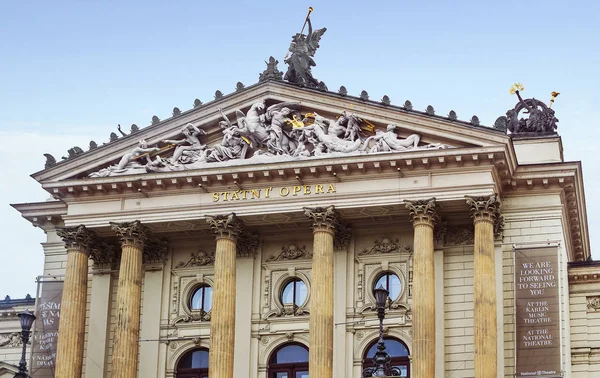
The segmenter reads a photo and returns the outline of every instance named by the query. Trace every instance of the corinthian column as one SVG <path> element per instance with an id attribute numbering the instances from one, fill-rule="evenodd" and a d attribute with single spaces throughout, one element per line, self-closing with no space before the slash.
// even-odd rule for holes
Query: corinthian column
<path id="1" fill-rule="evenodd" d="M 438 219 L 435 198 L 425 200 L 406 201 L 406 207 L 409 211 L 414 230 L 414 251 L 412 307 L 413 316 L 412 325 L 413 331 L 412 372 L 415 377 L 435 377 L 435 288 L 434 265 L 434 226 Z"/>
<path id="2" fill-rule="evenodd" d="M 112 367 L 112 378 L 132 378 L 137 377 L 140 323 L 140 313 L 142 282 L 143 249 L 149 233 L 146 227 L 138 221 L 119 223 L 111 223 L 112 230 L 120 236 L 122 248 L 117 294 L 117 314 L 113 344 Z"/>
<path id="3" fill-rule="evenodd" d="M 333 367 L 333 251 L 334 235 L 338 221 L 337 214 L 333 205 L 328 207 L 304 208 L 305 215 L 311 219 L 314 238 L 312 266 L 312 279 L 311 308 L 309 322 L 309 335 L 310 339 L 309 358 L 309 377 L 314 378 L 332 378 Z"/>
<path id="4" fill-rule="evenodd" d="M 242 222 L 232 213 L 227 215 L 207 216 L 207 221 L 215 234 L 216 242 L 216 247 L 214 267 L 214 280 L 212 310 L 210 325 L 209 371 L 211 378 L 233 378 L 235 334 L 236 270 L 236 262 L 237 240 L 242 231 Z"/>
<path id="5" fill-rule="evenodd" d="M 497 374 L 497 313 L 494 244 L 494 224 L 500 219 L 499 202 L 496 195 L 486 197 L 466 197 L 474 223 L 474 327 L 475 376 L 479 378 L 495 378 Z"/>
<path id="6" fill-rule="evenodd" d="M 94 240 L 92 232 L 82 226 L 58 229 L 57 233 L 65 242 L 67 250 L 67 263 L 61 305 L 61 313 L 59 326 L 55 377 L 61 378 L 81 377 L 83 360 L 87 293 L 88 273 L 88 257 Z"/>

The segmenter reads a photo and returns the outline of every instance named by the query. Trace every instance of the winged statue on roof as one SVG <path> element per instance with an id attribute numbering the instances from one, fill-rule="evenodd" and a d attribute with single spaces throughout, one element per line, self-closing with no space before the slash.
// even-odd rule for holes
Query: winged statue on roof
<path id="1" fill-rule="evenodd" d="M 310 19 L 310 10 L 304 25 L 308 24 L 308 33 L 305 35 L 301 32 L 294 35 L 287 54 L 284 61 L 289 67 L 283 79 L 301 86 L 312 88 L 326 89 L 325 84 L 312 76 L 311 67 L 317 66 L 313 58 L 319 46 L 319 41 L 327 29 L 326 28 L 318 29 L 313 31 L 312 25 Z"/>

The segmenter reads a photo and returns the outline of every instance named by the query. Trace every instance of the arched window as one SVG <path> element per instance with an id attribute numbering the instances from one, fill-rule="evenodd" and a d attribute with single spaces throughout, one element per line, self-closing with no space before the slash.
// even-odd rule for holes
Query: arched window
<path id="1" fill-rule="evenodd" d="M 206 284 L 203 284 L 194 289 L 191 295 L 190 300 L 189 306 L 190 310 L 200 310 L 204 312 L 209 312 L 212 308 L 212 287 Z"/>
<path id="2" fill-rule="evenodd" d="M 188 352 L 179 360 L 177 367 L 176 378 L 208 378 L 208 363 L 209 353 L 208 349 L 202 348 L 200 349 L 195 349 Z"/>
<path id="3" fill-rule="evenodd" d="M 400 278 L 395 273 L 387 271 L 382 274 L 374 281 L 373 290 L 381 286 L 385 289 L 389 291 L 389 296 L 391 301 L 395 301 L 399 298 L 402 291 L 402 284 Z"/>
<path id="4" fill-rule="evenodd" d="M 303 345 L 296 343 L 288 343 L 280 347 L 272 353 L 269 361 L 268 378 L 308 378 L 308 362 L 309 356 L 308 349 Z"/>
<path id="5" fill-rule="evenodd" d="M 386 351 L 391 358 L 391 366 L 399 368 L 401 372 L 401 377 L 410 377 L 410 370 L 409 351 L 405 344 L 399 340 L 391 337 L 384 337 L 384 341 L 386 346 Z M 363 370 L 367 368 L 376 366 L 372 363 L 372 359 L 376 352 L 378 340 L 376 340 L 370 344 L 363 357 Z"/>

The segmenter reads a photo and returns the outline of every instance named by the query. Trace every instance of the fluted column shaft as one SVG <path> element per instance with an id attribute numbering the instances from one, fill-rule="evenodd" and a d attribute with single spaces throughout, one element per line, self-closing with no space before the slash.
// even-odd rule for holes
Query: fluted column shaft
<path id="1" fill-rule="evenodd" d="M 234 360 L 235 330 L 236 296 L 236 268 L 237 240 L 242 231 L 242 225 L 233 212 L 232 214 L 206 218 L 216 236 L 216 247 L 214 269 L 214 281 L 210 330 L 209 369 L 210 378 L 233 378 Z"/>
<path id="2" fill-rule="evenodd" d="M 413 332 L 412 351 L 412 374 L 418 378 L 435 377 L 435 287 L 434 264 L 434 227 L 438 217 L 436 210 L 436 203 L 434 198 L 426 200 L 407 201 L 406 206 L 409 210 L 414 229 L 414 240 L 412 310 L 413 314 L 412 325 Z"/>
<path id="3" fill-rule="evenodd" d="M 324 208 L 304 208 L 305 214 L 313 221 L 313 237 L 314 237 L 312 266 L 311 305 L 309 323 L 310 346 L 309 351 L 309 374 L 311 378 L 332 378 L 333 374 L 333 285 L 333 249 L 334 235 L 338 220 L 334 206 Z"/>
<path id="4" fill-rule="evenodd" d="M 489 197 L 468 197 L 467 201 L 471 208 L 471 212 L 474 222 L 474 326 L 475 376 L 479 378 L 495 378 L 497 374 L 497 312 L 494 243 L 494 225 L 499 217 L 499 204 L 496 195 L 494 195 Z"/>
<path id="5" fill-rule="evenodd" d="M 148 231 L 139 221 L 126 223 L 112 224 L 113 230 L 122 237 L 122 249 L 116 302 L 117 312 L 113 343 L 112 366 L 112 378 L 133 378 L 137 377 L 140 323 L 140 313 L 142 286 L 143 249 L 148 236 Z"/>
<path id="6" fill-rule="evenodd" d="M 61 305 L 61 313 L 59 325 L 55 377 L 60 378 L 66 378 L 81 377 L 82 371 L 84 346 L 88 275 L 88 261 L 89 251 L 93 242 L 93 234 L 83 226 L 57 230 L 57 234 L 65 241 L 67 249 L 67 263 Z"/>

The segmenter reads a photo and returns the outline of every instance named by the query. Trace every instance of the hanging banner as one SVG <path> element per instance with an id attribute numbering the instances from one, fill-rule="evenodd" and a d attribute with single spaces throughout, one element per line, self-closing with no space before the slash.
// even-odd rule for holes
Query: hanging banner
<path id="1" fill-rule="evenodd" d="M 516 310 L 516 349 L 517 361 L 516 377 L 561 377 L 560 334 L 559 314 L 560 312 L 558 250 L 556 247 L 515 249 L 515 288 Z"/>
<path id="2" fill-rule="evenodd" d="M 57 349 L 58 333 L 63 286 L 63 281 L 40 281 L 38 293 L 41 293 L 36 303 L 36 320 L 34 324 L 34 330 L 32 344 L 32 355 L 30 371 L 31 378 L 54 378 L 55 362 Z"/>

